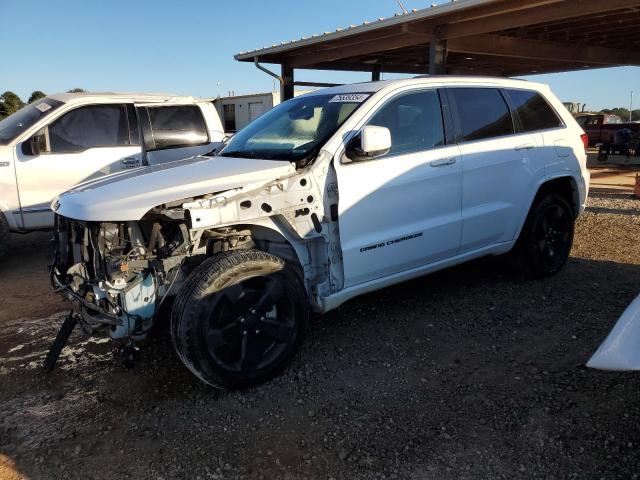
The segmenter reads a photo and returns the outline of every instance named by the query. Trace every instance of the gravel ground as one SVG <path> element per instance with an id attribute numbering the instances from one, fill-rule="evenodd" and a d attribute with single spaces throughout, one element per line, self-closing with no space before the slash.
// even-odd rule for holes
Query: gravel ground
<path id="1" fill-rule="evenodd" d="M 201 385 L 175 358 L 167 334 L 159 332 L 145 344 L 137 367 L 127 371 L 111 343 L 75 334 L 54 374 L 44 375 L 37 367 L 59 325 L 60 300 L 44 291 L 44 240 L 16 248 L 14 256 L 0 270 L 0 288 L 4 292 L 0 317 L 0 479 L 115 478 L 158 479 L 284 478 L 354 479 L 577 478 L 637 478 L 640 472 L 640 374 L 591 371 L 583 366 L 628 303 L 640 292 L 640 202 L 614 195 L 594 194 L 584 215 L 579 220 L 572 257 L 560 275 L 546 281 L 531 281 L 510 275 L 497 260 L 482 260 L 364 296 L 315 321 L 302 351 L 284 374 L 266 385 L 243 392 L 221 393 Z"/>

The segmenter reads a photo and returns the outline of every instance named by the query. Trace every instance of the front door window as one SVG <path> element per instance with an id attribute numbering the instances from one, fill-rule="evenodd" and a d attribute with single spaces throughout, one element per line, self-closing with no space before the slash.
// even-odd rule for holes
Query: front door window
<path id="1" fill-rule="evenodd" d="M 125 146 L 130 145 L 129 130 L 126 109 L 124 105 L 113 104 L 115 105 L 100 105 L 81 107 L 71 111 L 54 122 L 48 128 L 50 153 L 77 153 L 92 148 Z"/>

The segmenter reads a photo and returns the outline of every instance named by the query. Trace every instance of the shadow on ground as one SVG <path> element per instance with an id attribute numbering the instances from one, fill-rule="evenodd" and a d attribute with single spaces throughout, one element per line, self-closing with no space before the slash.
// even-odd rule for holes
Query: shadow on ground
<path id="1" fill-rule="evenodd" d="M 578 230 L 574 255 L 559 276 L 535 282 L 512 275 L 495 259 L 482 260 L 360 297 L 321 318 L 315 317 L 306 342 L 292 366 L 272 382 L 245 392 L 222 393 L 201 385 L 176 359 L 165 331 L 158 331 L 145 344 L 136 369 L 125 369 L 113 344 L 75 334 L 55 373 L 45 376 L 38 367 L 60 320 L 54 311 L 43 317 L 9 318 L 0 324 L 0 455 L 14 463 L 13 468 L 28 478 L 350 478 L 631 478 L 640 463 L 640 377 L 635 374 L 595 372 L 583 365 L 640 288 L 640 265 L 594 258 L 593 222 L 612 215 L 591 211 Z M 638 252 L 635 245 L 618 256 L 630 259 Z M 0 272 L 0 282 L 14 273 Z"/>

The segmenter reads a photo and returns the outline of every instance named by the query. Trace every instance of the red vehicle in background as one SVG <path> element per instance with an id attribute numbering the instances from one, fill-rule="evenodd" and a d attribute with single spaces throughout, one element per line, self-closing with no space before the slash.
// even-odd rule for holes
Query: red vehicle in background
<path id="1" fill-rule="evenodd" d="M 627 130 L 630 132 L 625 132 L 626 136 L 636 137 L 640 135 L 640 123 L 636 122 L 623 122 L 619 116 L 610 114 L 585 114 L 577 117 L 576 121 L 583 129 L 587 135 L 589 140 L 589 146 L 594 146 L 600 144 L 616 144 L 620 142 L 616 139 L 616 134 L 623 130 Z"/>

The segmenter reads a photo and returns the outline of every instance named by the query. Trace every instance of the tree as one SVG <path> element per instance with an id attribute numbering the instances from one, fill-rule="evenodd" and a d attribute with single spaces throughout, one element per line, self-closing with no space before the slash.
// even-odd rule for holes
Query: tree
<path id="1" fill-rule="evenodd" d="M 33 102 L 45 97 L 46 97 L 46 94 L 44 92 L 37 90 L 38 91 L 33 91 L 28 100 L 28 103 L 33 103 Z"/>
<path id="2" fill-rule="evenodd" d="M 74 88 L 69 90 L 68 89 L 67 93 L 83 93 L 87 91 L 81 88 Z"/>
<path id="3" fill-rule="evenodd" d="M 10 91 L 5 91 L 0 97 L 0 119 L 10 115 L 15 112 L 21 108 L 25 105 L 18 95 Z"/>

